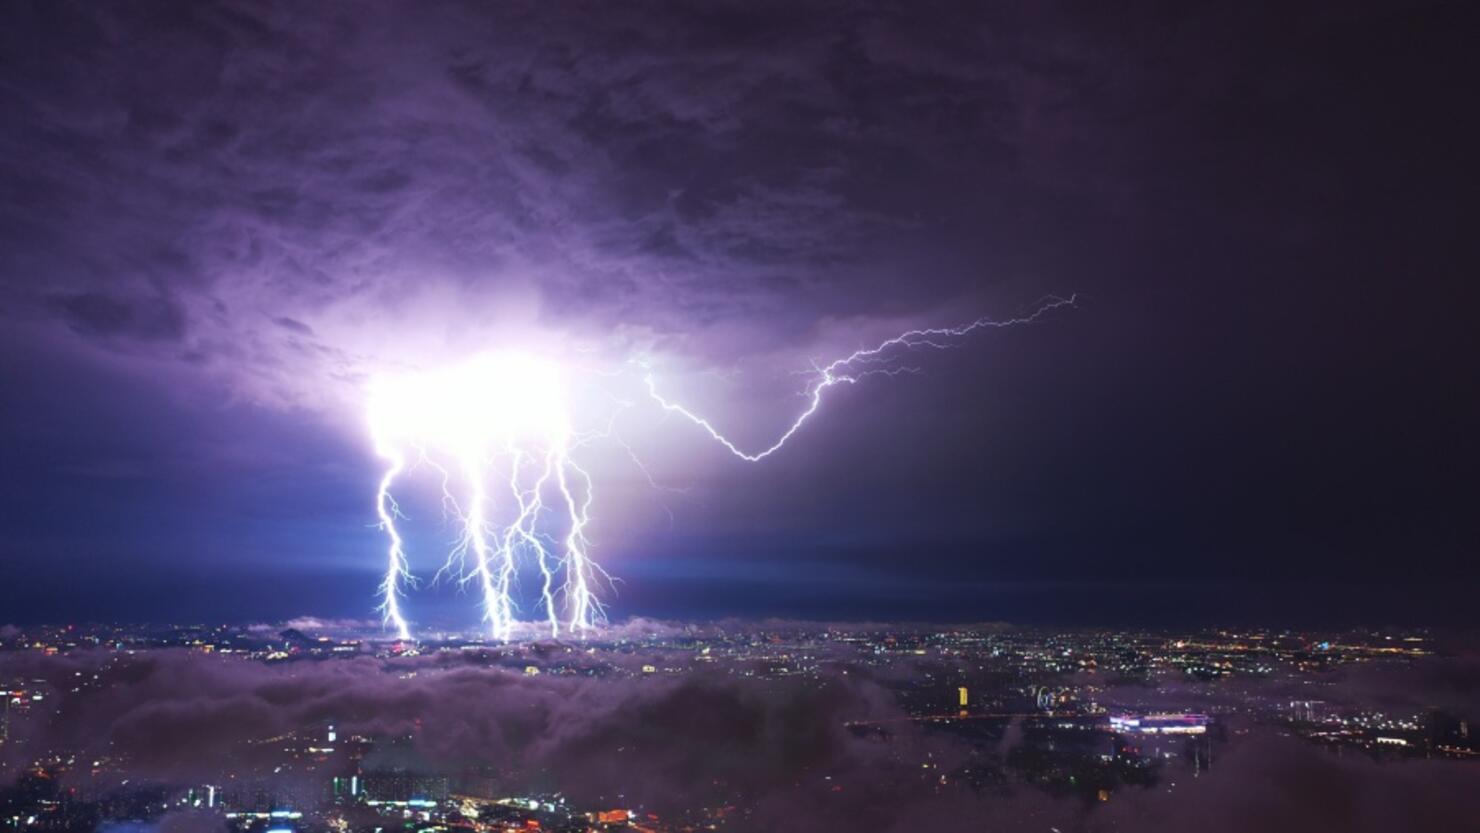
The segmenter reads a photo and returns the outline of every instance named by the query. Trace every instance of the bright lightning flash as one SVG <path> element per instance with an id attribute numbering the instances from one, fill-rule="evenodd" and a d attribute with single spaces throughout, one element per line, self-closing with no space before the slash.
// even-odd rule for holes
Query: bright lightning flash
<path id="1" fill-rule="evenodd" d="M 495 639 L 510 640 L 520 623 L 514 584 L 522 564 L 534 564 L 540 577 L 540 611 L 551 636 L 589 631 L 605 619 L 595 586 L 610 577 L 590 558 L 586 531 L 594 498 L 594 480 L 573 457 L 573 451 L 594 438 L 614 438 L 642 469 L 632 450 L 611 431 L 580 435 L 572 425 L 570 369 L 558 363 L 522 354 L 491 354 L 441 371 L 377 378 L 371 386 L 367 417 L 377 452 L 387 463 L 377 494 L 377 514 L 387 538 L 386 573 L 380 589 L 382 613 L 402 640 L 412 637 L 402 606 L 403 588 L 413 582 L 398 522 L 404 519 L 390 491 L 400 477 L 421 465 L 440 473 L 444 511 L 457 522 L 460 534 L 443 570 L 455 573 L 463 584 L 474 582 L 481 593 L 484 617 Z M 916 371 L 900 363 L 904 356 L 922 348 L 947 349 L 978 330 L 1031 324 L 1057 308 L 1075 305 L 1076 297 L 1050 296 L 1019 318 L 981 319 L 957 327 L 910 330 L 815 367 L 805 393 L 807 405 L 774 441 L 751 452 L 740 447 L 705 418 L 661 395 L 651 369 L 639 362 L 646 394 L 664 411 L 684 416 L 740 460 L 758 462 L 781 450 L 820 409 L 828 390 L 873 376 Z M 560 534 L 552 534 L 544 519 L 552 514 Z"/>
<path id="2" fill-rule="evenodd" d="M 1003 319 L 981 318 L 959 327 L 910 330 L 827 363 L 815 365 L 815 375 L 806 392 L 807 405 L 794 420 L 771 444 L 754 451 L 746 451 L 719 431 L 709 420 L 660 395 L 652 373 L 645 373 L 644 379 L 649 395 L 666 411 L 678 414 L 693 422 L 735 456 L 749 462 L 758 462 L 778 451 L 817 413 L 828 389 L 845 384 L 854 384 L 867 377 L 877 375 L 895 375 L 914 370 L 896 363 L 901 354 L 917 348 L 945 349 L 955 345 L 957 340 L 978 330 L 1030 324 L 1056 308 L 1075 305 L 1077 296 L 1066 297 L 1050 296 L 1044 299 L 1030 312 L 1015 318 Z"/>
<path id="3" fill-rule="evenodd" d="M 585 532 L 593 496 L 592 479 L 571 456 L 583 439 L 574 432 L 569 409 L 569 377 L 563 365 L 521 353 L 490 354 L 441 371 L 377 378 L 370 387 L 368 422 L 377 453 L 388 463 L 376 496 L 378 517 L 388 540 L 386 575 L 380 589 L 384 617 L 402 639 L 410 639 L 410 627 L 401 607 L 403 588 L 412 581 L 398 523 L 403 518 L 390 492 L 399 477 L 419 464 L 442 473 L 443 507 L 457 520 L 460 536 L 444 570 L 452 569 L 463 583 L 474 582 L 481 594 L 484 618 L 494 639 L 510 639 L 518 623 L 514 583 L 521 564 L 532 562 L 540 572 L 542 617 L 552 636 L 592 629 L 604 616 L 593 585 L 606 575 L 590 560 Z M 558 542 L 545 531 L 542 519 L 548 513 L 558 514 L 565 533 Z"/>

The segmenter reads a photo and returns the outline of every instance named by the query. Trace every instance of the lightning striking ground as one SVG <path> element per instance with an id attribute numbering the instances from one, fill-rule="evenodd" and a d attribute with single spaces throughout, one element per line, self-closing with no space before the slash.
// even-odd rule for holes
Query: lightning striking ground
<path id="1" fill-rule="evenodd" d="M 439 473 L 444 517 L 457 525 L 459 535 L 438 575 L 453 574 L 461 585 L 475 584 L 481 596 L 484 620 L 493 639 L 511 640 L 522 628 L 516 583 L 523 566 L 536 570 L 540 587 L 536 605 L 549 635 L 585 634 L 606 620 L 597 589 L 613 580 L 593 559 L 587 534 L 597 490 L 590 472 L 575 460 L 574 451 L 595 439 L 613 439 L 652 482 L 631 448 L 609 426 L 604 433 L 577 434 L 570 405 L 568 376 L 564 366 L 518 354 L 493 354 L 442 371 L 379 379 L 372 387 L 368 415 L 376 451 L 387 463 L 377 491 L 376 512 L 388 541 L 380 609 L 401 640 L 411 640 L 411 627 L 402 605 L 404 589 L 414 583 L 398 521 L 406 519 L 390 492 L 399 478 L 421 465 Z M 875 376 L 918 371 L 899 363 L 903 355 L 919 348 L 947 349 L 977 330 L 1029 324 L 1060 307 L 1075 305 L 1076 297 L 1049 296 L 1024 315 L 1008 319 L 981 318 L 957 327 L 909 330 L 812 369 L 805 408 L 768 446 L 747 452 L 707 419 L 660 394 L 653 373 L 643 364 L 642 385 L 663 412 L 684 416 L 736 457 L 754 464 L 781 450 L 819 410 L 829 389 Z"/>
<path id="2" fill-rule="evenodd" d="M 368 419 L 377 450 L 387 464 L 376 496 L 380 526 L 389 539 L 386 574 L 380 589 L 382 614 L 401 639 L 411 639 L 411 627 L 402 607 L 403 588 L 412 581 L 398 520 L 404 518 L 390 491 L 411 459 L 440 473 L 443 514 L 459 528 L 458 538 L 439 574 L 452 573 L 462 585 L 474 584 L 481 596 L 484 621 L 494 639 L 511 640 L 520 626 L 516 584 L 521 566 L 532 563 L 538 569 L 543 623 L 551 636 L 589 631 L 604 619 L 604 610 L 596 595 L 598 582 L 609 578 L 590 557 L 586 532 L 595 491 L 591 476 L 573 460 L 572 453 L 586 439 L 574 432 L 566 396 L 568 380 L 562 366 L 515 354 L 490 355 L 442 372 L 379 379 L 372 387 Z"/>
<path id="3" fill-rule="evenodd" d="M 403 541 L 396 526 L 396 520 L 401 513 L 390 493 L 391 486 L 404 467 L 402 459 L 395 452 L 382 449 L 381 453 L 390 463 L 380 482 L 377 494 L 377 511 L 381 528 L 386 534 L 389 541 L 387 570 L 380 588 L 381 608 L 387 623 L 396 628 L 399 638 L 405 640 L 410 638 L 409 626 L 400 609 L 401 588 L 409 579 L 409 566 L 405 555 Z"/>

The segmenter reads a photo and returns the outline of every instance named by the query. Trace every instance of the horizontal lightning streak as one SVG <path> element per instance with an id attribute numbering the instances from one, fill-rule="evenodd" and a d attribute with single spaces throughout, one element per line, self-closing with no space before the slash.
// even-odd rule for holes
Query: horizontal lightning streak
<path id="1" fill-rule="evenodd" d="M 870 375 L 894 375 L 901 372 L 913 372 L 906 368 L 851 369 L 860 364 L 865 365 L 887 360 L 885 354 L 896 348 L 911 349 L 921 347 L 944 349 L 953 346 L 935 339 L 960 338 L 980 329 L 1008 327 L 1032 323 L 1056 308 L 1075 305 L 1077 294 L 1065 298 L 1052 295 L 1045 299 L 1029 314 L 1009 319 L 980 318 L 959 327 L 918 329 L 910 330 L 885 340 L 872 347 L 857 350 L 826 365 L 814 367 L 815 380 L 808 390 L 808 405 L 772 444 L 758 451 L 750 452 L 744 450 L 718 430 L 710 421 L 685 407 L 660 395 L 652 372 L 645 373 L 644 380 L 650 395 L 665 411 L 681 415 L 698 426 L 735 456 L 750 462 L 757 462 L 779 451 L 819 410 L 826 390 L 841 384 L 853 384 Z"/>

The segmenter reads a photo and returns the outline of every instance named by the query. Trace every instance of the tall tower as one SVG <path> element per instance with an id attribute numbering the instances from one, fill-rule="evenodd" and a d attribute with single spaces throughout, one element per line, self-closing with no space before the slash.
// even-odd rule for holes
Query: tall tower
<path id="1" fill-rule="evenodd" d="M 969 698 L 968 687 L 962 686 L 958 688 L 958 697 L 960 710 L 959 714 L 963 717 L 967 716 L 968 712 Z"/>

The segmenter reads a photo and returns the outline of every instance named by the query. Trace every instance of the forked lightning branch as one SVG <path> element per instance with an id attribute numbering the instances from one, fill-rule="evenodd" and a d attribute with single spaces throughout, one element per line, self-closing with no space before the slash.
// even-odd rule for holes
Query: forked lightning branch
<path id="1" fill-rule="evenodd" d="M 369 387 L 367 418 L 376 453 L 387 463 L 375 497 L 379 524 L 386 537 L 385 574 L 379 591 L 385 621 L 401 639 L 413 638 L 403 595 L 414 585 L 403 527 L 408 523 L 392 491 L 414 471 L 433 478 L 440 488 L 443 512 L 455 523 L 456 535 L 440 572 L 476 589 L 489 634 L 504 641 L 531 630 L 579 635 L 600 625 L 606 615 L 598 592 L 611 581 L 592 557 L 587 533 L 597 492 L 594 480 L 578 458 L 583 448 L 610 437 L 603 431 L 578 430 L 572 395 L 573 374 L 558 362 L 526 354 L 500 352 L 432 371 L 376 378 Z M 805 393 L 806 406 L 774 441 L 750 451 L 737 445 L 717 425 L 723 421 L 702 417 L 678 401 L 646 367 L 641 368 L 643 390 L 663 412 L 680 415 L 737 458 L 754 464 L 779 451 L 819 412 L 830 389 L 876 376 L 910 371 L 903 361 L 912 350 L 950 348 L 975 331 L 1033 323 L 1054 309 L 1075 304 L 1072 297 L 1048 297 L 1023 316 L 998 320 L 982 318 L 957 327 L 910 330 L 815 367 Z M 520 592 L 519 574 L 533 574 L 537 587 Z"/>

